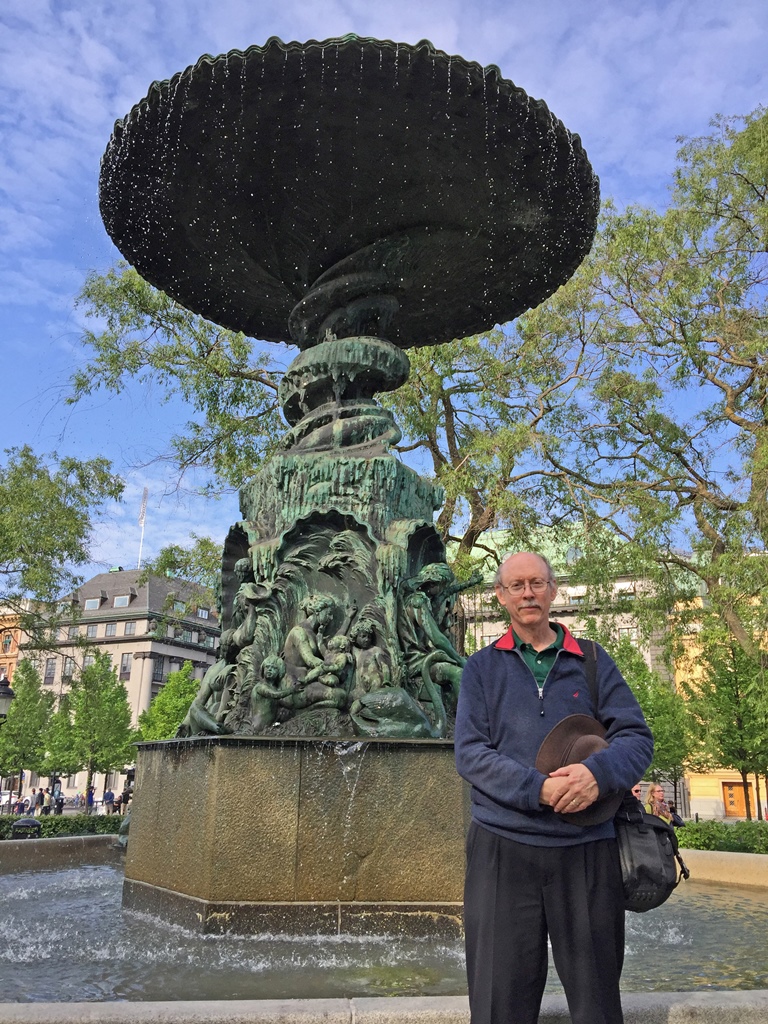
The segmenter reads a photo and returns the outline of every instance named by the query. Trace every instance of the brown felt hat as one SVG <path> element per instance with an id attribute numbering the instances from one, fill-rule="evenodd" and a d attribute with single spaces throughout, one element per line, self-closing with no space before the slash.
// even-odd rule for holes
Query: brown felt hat
<path id="1" fill-rule="evenodd" d="M 535 763 L 536 769 L 546 775 L 564 766 L 582 762 L 591 755 L 607 748 L 609 744 L 604 739 L 606 729 L 597 720 L 587 715 L 575 714 L 562 719 L 547 735 L 540 746 Z M 598 824 L 613 818 L 623 799 L 623 792 L 609 792 L 585 809 L 571 813 L 562 813 L 560 817 L 572 824 L 583 826 Z"/>

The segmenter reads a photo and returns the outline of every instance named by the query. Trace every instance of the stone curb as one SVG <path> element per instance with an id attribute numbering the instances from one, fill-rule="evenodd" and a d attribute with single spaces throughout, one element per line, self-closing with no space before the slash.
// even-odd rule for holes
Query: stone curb
<path id="1" fill-rule="evenodd" d="M 691 872 L 691 881 L 751 887 L 768 888 L 768 854 L 741 853 L 688 849 L 681 849 L 680 853 Z"/>
<path id="2" fill-rule="evenodd" d="M 12 874 L 31 871 L 57 870 L 88 865 L 121 865 L 124 861 L 124 849 L 117 844 L 117 836 L 113 834 L 55 837 L 35 839 L 0 840 L 0 874 Z"/>
<path id="3" fill-rule="evenodd" d="M 463 997 L 422 997 L 418 998 L 379 998 L 298 1000 L 72 1003 L 0 1003 L 0 1023 L 5 1024 L 171 1024 L 350 1024 L 467 1024 L 469 1017 L 467 998 Z M 768 990 L 744 992 L 699 992 L 628 994 L 623 997 L 625 1024 L 768 1024 Z M 539 1024 L 567 1024 L 570 1020 L 563 997 L 545 997 Z"/>

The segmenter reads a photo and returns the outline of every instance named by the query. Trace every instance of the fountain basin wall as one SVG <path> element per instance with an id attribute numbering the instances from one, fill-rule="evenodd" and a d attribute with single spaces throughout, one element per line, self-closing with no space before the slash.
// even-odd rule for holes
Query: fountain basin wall
<path id="1" fill-rule="evenodd" d="M 693 879 L 710 883 L 751 887 L 768 888 L 768 855 L 762 854 L 740 853 L 704 850 L 682 849 L 681 853 Z"/>
<path id="2" fill-rule="evenodd" d="M 113 834 L 56 837 L 41 839 L 7 840 L 0 842 L 0 874 L 5 875 L 31 871 L 55 870 L 84 865 L 122 865 L 125 851 L 117 842 L 117 836 Z"/>
<path id="3" fill-rule="evenodd" d="M 360 931 L 454 934 L 460 930 L 464 866 L 464 837 L 469 815 L 468 791 L 455 772 L 452 741 L 365 740 L 359 742 L 225 737 L 140 745 L 137 763 L 137 779 L 125 873 L 123 905 L 204 932 L 356 933 Z"/>

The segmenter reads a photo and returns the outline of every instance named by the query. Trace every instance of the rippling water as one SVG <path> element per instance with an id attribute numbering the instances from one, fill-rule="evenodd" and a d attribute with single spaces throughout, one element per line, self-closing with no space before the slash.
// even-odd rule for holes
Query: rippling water
<path id="1" fill-rule="evenodd" d="M 0 1001 L 239 999 L 381 995 L 442 995 L 466 993 L 462 943 L 374 936 L 362 937 L 200 936 L 121 909 L 122 872 L 105 866 L 0 877 Z M 768 988 L 765 935 L 768 918 L 768 892 L 688 884 L 663 907 L 644 915 L 627 914 L 627 954 L 623 984 L 624 991 L 677 990 L 716 988 Z M 552 970 L 547 991 L 560 991 Z"/>

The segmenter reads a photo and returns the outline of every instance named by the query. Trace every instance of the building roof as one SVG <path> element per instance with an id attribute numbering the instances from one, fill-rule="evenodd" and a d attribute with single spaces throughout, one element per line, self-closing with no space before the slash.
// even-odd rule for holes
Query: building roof
<path id="1" fill-rule="evenodd" d="M 173 601 L 177 600 L 191 606 L 188 610 L 174 612 L 179 619 L 195 618 L 195 597 L 199 598 L 199 606 L 209 608 L 209 626 L 218 627 L 218 617 L 210 595 L 199 585 L 175 578 L 157 575 L 147 575 L 144 570 L 135 569 L 131 570 L 118 569 L 98 574 L 84 583 L 63 601 L 73 604 L 81 618 L 130 617 L 136 615 L 174 615 Z M 115 607 L 115 599 L 128 597 L 128 603 Z M 86 602 L 98 600 L 100 604 L 95 608 L 86 608 Z"/>

